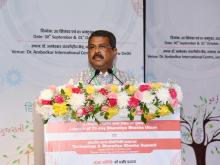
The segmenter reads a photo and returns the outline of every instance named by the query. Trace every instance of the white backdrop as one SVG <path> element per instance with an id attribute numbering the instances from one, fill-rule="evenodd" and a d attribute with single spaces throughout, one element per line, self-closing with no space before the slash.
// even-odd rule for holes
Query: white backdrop
<path id="1" fill-rule="evenodd" d="M 194 126 L 193 136 L 195 142 L 199 144 L 202 143 L 203 137 L 202 118 L 205 111 L 213 112 L 211 116 L 218 116 L 217 121 L 208 123 L 205 128 L 208 133 L 208 140 L 211 140 L 213 133 L 220 128 L 219 119 L 220 121 L 220 110 L 219 99 L 220 89 L 219 85 L 220 81 L 220 39 L 220 23 L 219 19 L 220 11 L 220 1 L 216 0 L 186 0 L 182 1 L 170 0 L 163 1 L 159 0 L 146 0 L 146 54 L 147 58 L 146 65 L 146 75 L 148 80 L 160 81 L 175 80 L 181 85 L 184 94 L 183 109 L 184 113 L 183 117 L 192 123 L 193 119 L 198 119 Z M 220 145 L 219 143 L 220 135 L 215 137 L 216 142 L 209 144 L 205 153 L 204 153 L 198 144 L 197 149 L 201 151 L 198 157 L 202 162 L 196 164 L 218 165 L 220 160 Z M 182 144 L 182 165 L 196 165 L 195 155 L 192 147 Z M 183 125 L 182 127 L 182 142 L 192 143 L 191 135 L 187 131 Z"/>
<path id="2" fill-rule="evenodd" d="M 87 67 L 87 61 L 84 48 L 88 34 L 83 32 L 99 29 L 106 29 L 112 31 L 118 39 L 118 45 L 119 53 L 128 55 L 119 55 L 117 63 L 120 69 L 133 73 L 139 80 L 143 79 L 143 47 L 142 42 L 143 38 L 142 19 L 142 0 L 95 0 L 91 1 L 81 0 L 65 0 L 61 1 L 55 0 L 22 0 L 18 1 L 0 0 L 0 55 L 1 59 L 0 66 L 0 108 L 2 113 L 0 117 L 0 164 L 33 164 L 32 126 L 31 122 L 32 102 L 39 94 L 40 90 L 52 84 L 59 85 L 68 81 L 72 75 Z M 182 86 L 184 94 L 184 112 L 189 115 L 198 117 L 202 101 L 199 96 L 207 98 L 209 110 L 216 106 L 217 116 L 220 114 L 218 100 L 220 90 L 219 85 L 220 80 L 219 41 L 220 33 L 219 29 L 220 25 L 219 18 L 220 12 L 219 8 L 220 4 L 219 0 L 187 0 L 183 1 L 169 0 L 165 1 L 155 0 L 146 0 L 146 45 L 147 63 L 146 74 L 147 80 L 161 81 L 165 82 L 169 79 L 175 80 Z M 208 146 L 206 153 L 206 165 L 217 165 L 219 161 L 219 141 Z M 196 161 L 192 148 L 183 144 L 182 163 L 194 165 Z M 219 128 L 219 123 L 215 122 L 207 126 L 210 134 L 214 132 L 209 128 Z M 198 136 L 197 142 L 201 141 L 201 129 L 197 129 L 194 134 Z M 56 51 L 67 52 L 67 55 L 55 54 Z M 62 46 L 68 46 L 71 48 L 55 48 Z"/>
<path id="3" fill-rule="evenodd" d="M 88 35 L 94 30 L 101 29 L 110 30 L 116 35 L 119 54 L 117 62 L 117 66 L 121 69 L 134 74 L 137 79 L 143 80 L 143 5 L 142 1 L 132 0 L 95 0 L 91 1 L 85 0 L 21 0 L 17 1 L 13 0 L 0 0 L 0 55 L 1 59 L 0 66 L 0 103 L 1 114 L 0 119 L 0 164 L 4 165 L 9 164 L 33 164 L 32 115 L 33 108 L 32 103 L 42 89 L 47 87 L 52 84 L 61 85 L 69 81 L 72 75 L 86 68 L 87 64 L 86 48 Z"/>

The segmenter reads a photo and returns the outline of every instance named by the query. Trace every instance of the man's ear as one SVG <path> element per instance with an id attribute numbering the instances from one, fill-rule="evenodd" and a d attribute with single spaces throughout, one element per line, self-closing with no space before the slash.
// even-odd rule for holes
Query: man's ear
<path id="1" fill-rule="evenodd" d="M 117 48 L 113 48 L 115 58 L 117 55 Z"/>

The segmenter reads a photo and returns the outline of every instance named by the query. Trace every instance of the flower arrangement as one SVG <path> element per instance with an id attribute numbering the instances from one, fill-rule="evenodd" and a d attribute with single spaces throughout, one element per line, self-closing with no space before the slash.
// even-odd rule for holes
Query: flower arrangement
<path id="1" fill-rule="evenodd" d="M 118 115 L 120 111 L 124 111 L 127 115 L 128 119 L 134 120 L 136 116 L 140 116 L 140 119 L 145 123 L 150 120 L 163 116 L 168 115 L 174 112 L 176 108 L 180 107 L 182 99 L 182 93 L 181 89 L 175 82 L 163 83 L 158 82 L 154 83 L 148 82 L 150 83 L 143 83 L 138 85 L 132 84 L 127 84 L 122 86 L 111 84 L 104 86 L 99 86 L 85 85 L 81 83 L 74 85 L 69 84 L 61 86 L 51 86 L 47 89 L 44 89 L 37 100 L 38 106 L 39 104 L 38 112 L 43 115 L 44 123 L 47 123 L 48 120 L 53 117 L 58 117 L 63 119 L 79 121 L 86 121 L 90 119 L 94 120 L 100 124 L 99 118 L 109 120 L 114 117 Z"/>

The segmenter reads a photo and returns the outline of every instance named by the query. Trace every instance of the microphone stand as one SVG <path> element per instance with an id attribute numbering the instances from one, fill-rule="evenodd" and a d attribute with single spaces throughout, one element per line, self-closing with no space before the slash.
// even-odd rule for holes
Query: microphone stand
<path id="1" fill-rule="evenodd" d="M 113 75 L 121 84 L 121 85 L 125 84 L 114 74 L 112 69 L 107 69 L 107 71 L 108 73 Z"/>
<path id="2" fill-rule="evenodd" d="M 95 74 L 94 75 L 90 80 L 88 84 L 90 84 L 93 79 L 100 73 L 100 70 L 96 69 L 98 70 L 95 70 Z"/>

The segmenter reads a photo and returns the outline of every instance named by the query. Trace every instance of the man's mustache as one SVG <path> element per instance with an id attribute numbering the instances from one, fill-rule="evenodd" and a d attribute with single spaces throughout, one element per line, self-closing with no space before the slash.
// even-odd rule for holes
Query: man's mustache
<path id="1" fill-rule="evenodd" d="M 105 58 L 101 55 L 101 54 L 98 53 L 94 54 L 95 55 L 91 58 L 94 59 L 97 57 L 103 59 Z"/>

